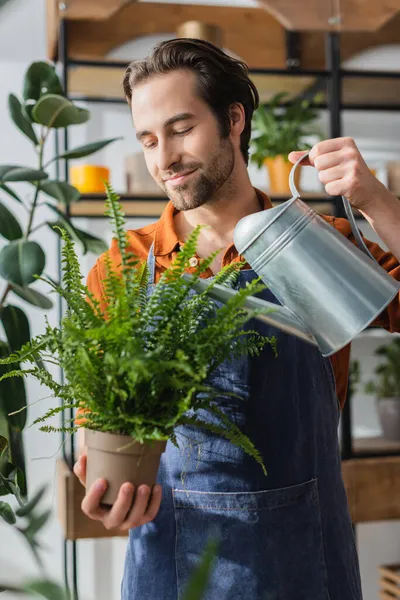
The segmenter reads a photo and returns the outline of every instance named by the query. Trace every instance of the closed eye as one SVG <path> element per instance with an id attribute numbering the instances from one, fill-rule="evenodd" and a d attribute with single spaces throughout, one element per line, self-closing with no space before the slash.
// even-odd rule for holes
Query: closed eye
<path id="1" fill-rule="evenodd" d="M 193 128 L 194 127 L 191 127 L 187 129 L 182 131 L 178 131 L 174 132 L 174 135 L 184 135 L 190 132 Z"/>

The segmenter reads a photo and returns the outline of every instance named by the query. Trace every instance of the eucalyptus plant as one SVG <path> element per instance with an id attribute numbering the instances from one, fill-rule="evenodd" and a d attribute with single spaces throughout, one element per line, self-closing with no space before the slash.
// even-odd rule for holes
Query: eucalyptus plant
<path id="1" fill-rule="evenodd" d="M 30 325 L 25 311 L 12 302 L 16 297 L 34 306 L 47 310 L 54 306 L 49 297 L 42 294 L 31 285 L 35 280 L 33 274 L 42 275 L 46 266 L 46 257 L 44 249 L 34 234 L 41 228 L 46 228 L 56 234 L 61 233 L 54 225 L 62 227 L 66 233 L 80 245 L 84 253 L 90 251 L 98 254 L 106 249 L 105 242 L 87 232 L 77 228 L 65 214 L 65 209 L 80 198 L 80 192 L 68 182 L 51 177 L 55 161 L 76 159 L 90 155 L 111 143 L 114 139 L 102 140 L 72 149 L 59 155 L 54 154 L 45 161 L 47 146 L 53 131 L 85 123 L 91 118 L 88 110 L 77 106 L 65 97 L 54 65 L 46 62 L 33 62 L 25 73 L 21 100 L 14 94 L 9 95 L 8 102 L 10 117 L 19 130 L 33 146 L 36 156 L 36 165 L 32 167 L 13 164 L 0 165 L 0 235 L 6 242 L 0 252 L 0 281 L 4 286 L 0 293 L 0 322 L 3 335 L 0 339 L 0 357 L 6 357 L 30 340 Z M 20 468 L 26 481 L 22 431 L 26 422 L 26 411 L 21 409 L 27 405 L 26 392 L 23 379 L 2 380 L 0 384 L 0 432 L 9 442 L 8 454 L 13 463 Z M 54 213 L 54 221 L 49 221 L 40 216 L 40 206 L 45 206 Z M 1 200 L 3 195 L 15 203 L 15 212 L 11 211 Z M 27 197 L 22 195 L 20 185 L 22 181 L 31 191 Z M 26 211 L 26 228 L 21 224 L 19 216 Z M 21 494 L 26 495 L 26 483 L 21 483 Z M 7 365 L 1 365 L 0 374 L 7 372 Z"/>
<path id="2" fill-rule="evenodd" d="M 150 291 L 149 274 L 146 261 L 141 262 L 130 252 L 124 218 L 118 196 L 107 186 L 106 214 L 112 218 L 114 242 L 121 258 L 121 265 L 114 265 L 108 250 L 104 256 L 106 272 L 102 281 L 104 292 L 103 302 L 94 296 L 84 283 L 73 241 L 61 230 L 65 244 L 62 251 L 64 269 L 61 286 L 44 277 L 39 277 L 65 299 L 68 307 L 60 327 L 51 327 L 48 322 L 45 333 L 36 337 L 6 359 L 0 360 L 0 364 L 31 363 L 32 368 L 12 370 L 2 376 L 0 380 L 33 376 L 63 401 L 33 422 L 41 425 L 40 430 L 74 433 L 79 425 L 75 421 L 64 427 L 41 424 L 65 409 L 79 409 L 84 412 L 83 426 L 96 430 L 131 436 L 137 442 L 168 439 L 177 444 L 176 428 L 180 425 L 205 428 L 228 439 L 255 458 L 265 469 L 260 455 L 252 443 L 218 406 L 216 398 L 234 394 L 215 389 L 206 381 L 214 370 L 227 359 L 247 354 L 258 355 L 268 342 L 274 346 L 275 340 L 243 326 L 258 311 L 248 312 L 244 307 L 246 298 L 263 290 L 265 285 L 258 279 L 241 289 L 224 305 L 218 307 L 206 292 L 216 284 L 232 285 L 237 278 L 242 262 L 224 266 L 202 294 L 193 294 L 193 287 L 215 258 L 218 252 L 199 262 L 190 280 L 182 277 L 196 251 L 201 226 L 196 227 L 173 262 Z M 36 364 L 38 359 L 60 366 L 65 371 L 66 383 L 60 384 L 45 370 Z M 217 417 L 217 422 L 206 417 L 210 413 Z"/>
<path id="3" fill-rule="evenodd" d="M 396 338 L 389 344 L 378 347 L 375 351 L 375 355 L 381 357 L 381 361 L 375 369 L 375 379 L 371 380 L 366 384 L 365 389 L 367 393 L 376 395 L 377 398 L 398 398 L 400 403 L 400 339 Z"/>
<path id="4" fill-rule="evenodd" d="M 309 105 L 311 101 L 299 98 L 286 103 L 289 96 L 288 92 L 281 92 L 273 96 L 269 103 L 260 106 L 254 113 L 252 123 L 251 153 L 250 160 L 260 168 L 266 158 L 273 158 L 280 155 L 284 156 L 286 161 L 290 152 L 294 150 L 306 150 L 312 147 L 305 139 L 312 134 L 322 139 L 321 131 L 312 124 L 319 113 Z"/>

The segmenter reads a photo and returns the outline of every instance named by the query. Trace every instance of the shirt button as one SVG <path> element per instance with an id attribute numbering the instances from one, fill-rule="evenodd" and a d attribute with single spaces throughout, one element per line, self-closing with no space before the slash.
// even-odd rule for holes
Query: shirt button
<path id="1" fill-rule="evenodd" d="M 190 267 L 196 267 L 198 263 L 198 259 L 196 257 L 192 257 L 189 259 L 189 263 Z"/>

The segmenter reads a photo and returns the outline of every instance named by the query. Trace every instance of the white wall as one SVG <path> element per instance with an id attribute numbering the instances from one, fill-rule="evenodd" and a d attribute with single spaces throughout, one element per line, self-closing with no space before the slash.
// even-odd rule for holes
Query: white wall
<path id="1" fill-rule="evenodd" d="M 45 58 L 45 0 L 12 0 L 0 12 L 0 163 L 15 163 L 34 165 L 35 157 L 29 143 L 13 126 L 7 113 L 7 96 L 10 91 L 20 94 L 23 74 L 30 61 Z M 79 584 L 81 600 L 117 600 L 126 542 L 122 539 L 96 541 L 82 541 L 78 542 Z M 87 127 L 75 128 L 71 136 L 71 145 L 100 138 L 122 135 L 124 139 L 91 159 L 111 167 L 113 185 L 117 191 L 124 191 L 123 157 L 140 149 L 135 139 L 127 107 L 114 105 L 109 106 L 91 105 L 93 119 Z M 354 137 L 368 160 L 400 158 L 400 113 L 362 113 L 346 112 L 343 119 L 343 133 Z M 377 565 L 383 562 L 400 562 L 400 523 L 384 524 L 380 523 L 358 526 L 358 539 L 365 600 L 374 600 L 377 596 Z M 47 503 L 54 506 L 55 457 L 59 449 L 59 436 L 47 435 L 30 428 L 25 433 L 30 488 L 32 493 L 43 483 L 48 485 Z M 25 574 L 36 575 L 36 569 L 24 544 L 8 526 L 0 522 L 0 580 L 6 576 L 17 582 Z M 44 532 L 43 540 L 47 548 L 46 567 L 54 578 L 62 582 L 62 535 L 57 521 L 54 516 Z M 373 401 L 358 393 L 354 399 L 355 431 L 360 434 L 379 434 L 379 426 Z M 361 358 L 365 373 L 374 368 L 371 355 L 379 340 L 373 339 L 360 339 L 354 343 L 353 356 Z M 56 238 L 50 231 L 42 230 L 45 234 L 38 234 L 50 261 L 45 270 L 51 275 L 57 277 Z M 150 42 L 142 40 L 111 53 L 115 57 L 131 59 L 146 53 Z M 111 232 L 105 220 L 82 220 L 77 220 L 77 226 L 86 229 L 111 241 Z M 28 308 L 33 335 L 43 331 L 44 313 L 38 309 Z M 266 189 L 268 181 L 264 172 L 251 167 L 250 172 L 255 185 Z M 307 169 L 304 179 L 304 186 L 310 189 L 319 189 L 318 180 L 314 169 Z M 45 395 L 33 381 L 28 384 L 28 395 L 31 402 Z M 50 403 L 46 400 L 29 408 L 29 423 Z M 390 59 L 397 68 L 400 52 L 392 48 L 389 55 L 385 57 L 385 65 Z M 82 258 L 82 268 L 86 274 L 96 258 L 91 255 Z M 1 195 L 1 201 L 6 201 L 12 210 L 19 214 L 21 208 Z M 146 222 L 132 219 L 127 223 L 130 228 L 140 227 Z M 321 125 L 327 129 L 327 115 L 321 112 Z M 57 310 L 47 313 L 53 323 L 57 321 Z M 250 5 L 245 0 L 239 3 L 225 0 L 225 4 Z M 3 600 L 9 600 L 4 593 Z"/>

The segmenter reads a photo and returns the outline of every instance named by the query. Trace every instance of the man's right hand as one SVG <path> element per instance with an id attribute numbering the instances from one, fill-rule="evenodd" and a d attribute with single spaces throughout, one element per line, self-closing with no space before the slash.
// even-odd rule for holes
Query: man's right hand
<path id="1" fill-rule="evenodd" d="M 126 531 L 132 528 L 140 526 L 153 520 L 159 511 L 162 497 L 162 490 L 160 485 L 154 486 L 152 494 L 150 487 L 146 485 L 141 485 L 138 487 L 134 504 L 131 507 L 134 491 L 134 486 L 128 482 L 123 484 L 120 489 L 117 499 L 110 509 L 106 509 L 101 506 L 101 500 L 107 488 L 107 482 L 103 479 L 98 479 L 87 492 L 81 504 L 82 511 L 91 519 L 101 521 L 107 530 L 116 528 L 122 531 Z M 82 484 L 86 487 L 86 465 L 87 455 L 84 450 L 74 466 L 74 472 Z"/>

